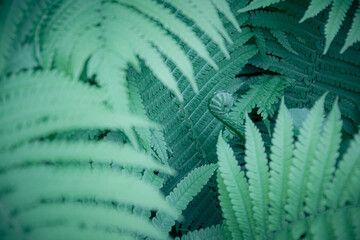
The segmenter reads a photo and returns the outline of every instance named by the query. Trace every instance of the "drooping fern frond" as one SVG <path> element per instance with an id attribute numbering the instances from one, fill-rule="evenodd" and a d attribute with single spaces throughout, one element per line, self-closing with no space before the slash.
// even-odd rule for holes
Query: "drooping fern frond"
<path id="1" fill-rule="evenodd" d="M 95 52 L 106 56 L 110 53 L 118 58 L 117 68 L 123 71 L 127 68 L 126 64 L 130 63 L 136 66 L 140 64 L 135 55 L 139 55 L 159 79 L 181 99 L 181 95 L 173 76 L 163 62 L 162 54 L 170 59 L 182 72 L 191 83 L 196 92 L 197 88 L 193 75 L 191 63 L 172 37 L 152 19 L 159 21 L 167 29 L 173 32 L 181 38 L 190 39 L 185 42 L 192 44 L 190 46 L 200 53 L 208 60 L 210 60 L 201 42 L 197 40 L 191 41 L 196 38 L 185 24 L 181 23 L 179 19 L 173 16 L 161 5 L 150 0 L 140 4 L 136 2 L 131 3 L 127 1 L 107 2 L 90 1 L 84 6 L 81 1 L 61 2 L 62 13 L 55 16 L 50 15 L 48 21 L 43 24 L 42 31 L 47 33 L 41 38 L 42 48 L 42 58 L 45 66 L 51 66 L 54 58 L 54 64 L 77 78 L 81 72 L 87 59 L 97 62 Z M 214 25 L 207 22 L 207 15 L 191 14 L 195 12 L 200 13 L 193 4 L 187 3 L 179 4 L 177 0 L 170 3 L 182 11 L 190 18 L 196 16 L 194 20 L 207 34 L 212 38 L 220 40 L 222 35 L 228 36 L 217 14 L 212 19 Z M 216 12 L 216 6 L 205 0 L 203 4 L 207 6 L 209 11 Z M 95 74 L 105 74 L 104 70 L 98 69 Z M 224 44 L 219 40 L 220 47 L 227 52 Z M 72 37 L 71 44 L 58 44 L 57 42 L 66 43 Z M 108 80 L 98 75 L 99 82 Z M 53 30 L 52 26 L 60 25 L 60 27 Z M 185 35 L 180 30 L 186 28 Z M 125 33 L 127 37 L 126 41 L 122 37 Z M 216 30 L 223 30 L 221 35 Z M 71 22 L 75 18 L 77 22 Z"/>
<path id="2" fill-rule="evenodd" d="M 246 212 L 241 212 L 240 219 L 247 219 L 252 216 L 256 223 L 269 221 L 269 228 L 254 228 L 254 235 L 261 235 L 268 229 L 268 237 L 278 239 L 298 239 L 302 237 L 338 239 L 355 239 L 358 233 L 359 220 L 358 218 L 360 192 L 358 186 L 360 179 L 360 170 L 359 133 L 354 137 L 347 152 L 342 158 L 338 167 L 333 174 L 340 145 L 340 133 L 341 125 L 339 108 L 335 102 L 323 128 L 323 113 L 324 95 L 311 110 L 301 128 L 297 142 L 293 145 L 292 121 L 287 109 L 282 101 L 274 132 L 270 167 L 270 188 L 263 187 L 258 189 L 265 190 L 267 196 L 263 200 L 269 199 L 270 207 L 268 213 L 255 215 L 256 211 L 265 207 L 262 201 L 250 201 L 250 205 L 253 215 L 249 216 Z M 254 191 L 261 181 L 253 182 L 255 178 L 268 180 L 269 172 L 262 169 L 267 169 L 266 154 L 260 154 L 264 167 L 257 171 L 253 171 L 247 160 L 244 170 L 240 170 L 229 146 L 220 135 L 218 144 L 219 174 L 218 182 L 220 203 L 224 216 L 225 237 L 233 239 L 241 231 L 244 239 L 253 239 L 247 226 L 241 224 L 235 225 L 234 217 L 242 198 L 250 195 L 243 192 L 249 191 L 252 199 L 262 197 L 263 193 Z M 254 160 L 251 164 L 255 167 L 257 158 L 254 153 L 263 153 L 260 147 L 263 142 L 259 133 L 255 130 L 256 128 L 247 117 L 246 126 L 247 131 L 246 138 L 246 158 Z M 235 181 L 225 173 L 239 171 L 239 178 Z M 242 185 L 246 189 L 233 188 L 237 185 Z M 291 155 L 295 146 L 294 156 Z M 243 177 L 245 171 L 247 178 Z M 239 197 L 233 199 L 238 193 Z M 228 165 L 227 171 L 223 170 Z M 228 164 L 224 165 L 227 159 Z M 254 143 L 254 139 L 259 140 Z M 305 163 L 312 166 L 306 166 Z"/>

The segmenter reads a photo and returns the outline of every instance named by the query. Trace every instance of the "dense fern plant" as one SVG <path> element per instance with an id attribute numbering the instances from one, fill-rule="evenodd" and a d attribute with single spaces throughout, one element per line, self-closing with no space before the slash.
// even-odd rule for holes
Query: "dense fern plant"
<path id="1" fill-rule="evenodd" d="M 147 119 L 137 83 L 129 77 L 132 68 L 138 71 L 147 66 L 154 74 L 176 97 L 176 101 L 183 102 L 183 96 L 174 77 L 164 59 L 178 67 L 196 94 L 199 90 L 194 77 L 192 64 L 177 41 L 182 41 L 215 69 L 219 69 L 211 57 L 207 48 L 188 23 L 196 24 L 221 50 L 226 58 L 230 57 L 224 41 L 232 42 L 220 18 L 219 13 L 227 17 L 237 30 L 241 30 L 225 0 L 201 0 L 201 7 L 206 9 L 211 15 L 201 9 L 198 1 L 181 1 L 161 2 L 150 0 L 129 1 L 125 0 L 111 1 L 5 0 L 0 3 L 0 233 L 1 239 L 142 239 L 148 237 L 154 239 L 166 239 L 171 228 L 194 196 L 202 189 L 218 166 L 211 164 L 203 165 L 184 175 L 182 179 L 166 197 L 160 190 L 166 175 L 174 175 L 175 171 L 168 166 L 164 139 L 158 124 Z M 151 211 L 157 213 L 152 218 Z"/>
<path id="2" fill-rule="evenodd" d="M 301 237 L 319 239 L 359 239 L 360 210 L 359 205 L 360 187 L 360 137 L 358 133 L 351 142 L 347 152 L 341 156 L 342 160 L 338 161 L 341 142 L 341 127 L 340 112 L 336 100 L 324 123 L 324 95 L 315 104 L 303 122 L 297 141 L 294 141 L 292 120 L 283 100 L 278 114 L 272 140 L 270 163 L 264 149 L 264 144 L 259 131 L 248 116 L 246 118 L 245 131 L 246 135 L 245 156 L 245 169 L 241 170 L 230 147 L 220 134 L 217 145 L 217 149 L 219 169 L 217 175 L 220 203 L 224 219 L 223 237 L 230 239 L 300 239 Z M 212 232 L 219 234 L 215 229 L 207 229 L 209 236 Z"/>

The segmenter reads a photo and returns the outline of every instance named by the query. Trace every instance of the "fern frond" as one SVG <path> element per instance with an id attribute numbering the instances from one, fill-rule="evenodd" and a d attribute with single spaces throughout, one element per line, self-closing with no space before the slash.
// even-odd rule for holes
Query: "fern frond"
<path id="1" fill-rule="evenodd" d="M 315 152 L 317 148 L 320 137 L 320 132 L 322 128 L 323 118 L 323 107 L 326 95 L 323 95 L 315 104 L 311 110 L 302 126 L 298 140 L 295 145 L 294 159 L 290 168 L 289 180 L 288 203 L 285 208 L 288 213 L 288 220 L 295 221 L 304 217 L 303 210 L 303 204 L 305 197 L 310 170 L 310 169 L 315 157 Z"/>
<path id="2" fill-rule="evenodd" d="M 344 53 L 349 47 L 355 43 L 360 41 L 360 35 L 359 31 L 360 27 L 360 5 L 359 3 L 357 10 L 353 19 L 353 22 L 349 31 L 346 38 L 345 43 L 342 48 L 341 47 L 340 53 Z"/>
<path id="3" fill-rule="evenodd" d="M 38 137 L 61 131 L 77 129 L 120 129 L 127 129 L 133 126 L 139 126 L 148 127 L 152 125 L 149 121 L 143 119 L 126 113 L 117 113 L 112 111 L 102 103 L 101 90 L 90 88 L 84 84 L 72 81 L 64 76 L 54 74 L 51 72 L 46 71 L 35 74 L 30 73 L 16 75 L 8 79 L 4 79 L 1 83 L 1 94 L 4 100 L 0 102 L 0 141 L 3 146 L 11 146 L 18 143 Z M 42 83 L 44 78 L 50 78 L 47 83 Z"/>
<path id="4" fill-rule="evenodd" d="M 150 145 L 153 150 L 159 158 L 160 159 L 162 163 L 166 164 L 168 160 L 169 157 L 167 151 L 167 145 L 163 134 L 160 130 L 156 129 L 152 129 L 154 130 L 151 130 L 151 134 Z"/>
<path id="5" fill-rule="evenodd" d="M 328 20 L 325 26 L 325 36 L 326 38 L 324 52 L 322 53 L 326 54 L 333 40 L 340 29 L 341 26 L 345 18 L 346 14 L 346 13 L 349 9 L 353 1 L 354 0 L 334 0 L 329 16 Z"/>
<path id="6" fill-rule="evenodd" d="M 117 0 L 122 4 L 130 6 L 135 8 L 139 10 L 150 17 L 160 22 L 167 29 L 183 39 L 184 42 L 197 52 L 199 56 L 200 56 L 212 66 L 216 69 L 218 69 L 217 65 L 212 59 L 203 44 L 193 31 L 187 27 L 184 23 L 180 21 L 172 14 L 171 14 L 169 10 L 165 8 L 159 8 L 157 4 L 153 1 L 151 1 L 133 0 L 135 1 Z"/>
<path id="7" fill-rule="evenodd" d="M 333 1 L 334 0 L 311 0 L 311 1 L 308 8 L 307 9 L 303 17 L 301 18 L 300 23 L 306 20 L 307 19 L 315 16 L 329 6 Z"/>
<path id="8" fill-rule="evenodd" d="M 334 235 L 335 235 L 337 239 L 355 239 L 354 233 L 353 230 L 353 221 L 350 210 L 345 208 L 343 211 L 335 211 L 331 220 L 332 220 L 332 226 L 334 230 Z M 354 208 L 357 210 L 360 208 Z M 360 220 L 354 220 L 356 221 L 354 222 L 358 221 Z"/>
<path id="9" fill-rule="evenodd" d="M 195 169 L 188 174 L 174 189 L 166 198 L 166 200 L 170 205 L 174 207 L 179 214 L 184 210 L 188 204 L 200 191 L 206 184 L 217 168 L 217 165 L 213 164 L 209 165 L 205 165 Z M 159 229 L 163 232 L 170 232 L 171 228 L 175 223 L 176 218 L 170 216 L 163 212 L 158 212 L 156 216 L 153 220 L 153 224 Z"/>
<path id="10" fill-rule="evenodd" d="M 0 168 L 10 168 L 15 166 L 19 166 L 30 163 L 32 164 L 45 162 L 70 161 L 88 163 L 92 161 L 99 163 L 112 164 L 116 164 L 128 166 L 138 167 L 151 170 L 158 170 L 167 173 L 174 173 L 171 169 L 160 164 L 155 161 L 148 155 L 136 151 L 132 148 L 126 145 L 120 147 L 118 144 L 107 142 L 75 142 L 54 141 L 50 142 L 33 142 L 25 144 L 15 149 L 0 152 L 0 157 L 2 160 L 0 163 Z"/>
<path id="11" fill-rule="evenodd" d="M 292 234 L 285 239 L 295 239 L 300 238 L 302 234 L 313 239 L 325 239 L 323 237 L 331 237 L 326 239 L 355 239 L 353 234 L 354 230 L 354 226 L 358 224 L 359 221 L 353 217 L 359 210 L 359 206 L 354 206 L 350 207 L 346 207 L 340 208 L 336 210 L 327 210 L 317 215 L 308 216 L 303 219 L 289 224 L 286 229 L 284 229 L 275 233 L 275 239 L 284 239 L 280 237 L 288 235 L 287 231 Z"/>
<path id="12" fill-rule="evenodd" d="M 51 203 L 49 204 L 45 204 L 23 211 L 16 215 L 15 219 L 23 224 L 23 226 L 29 227 L 34 229 L 34 232 L 30 232 L 30 236 L 34 236 L 33 233 L 40 234 L 49 233 L 55 231 L 62 235 L 68 231 L 71 233 L 70 238 L 76 237 L 75 233 L 78 233 L 82 238 L 87 235 L 94 234 L 97 236 L 106 235 L 106 228 L 119 228 L 128 233 L 138 233 L 145 236 L 149 236 L 158 239 L 167 239 L 167 236 L 159 231 L 152 225 L 150 221 L 146 220 L 134 215 L 107 207 L 99 206 L 93 206 L 85 204 L 80 205 L 72 203 L 62 204 Z M 55 230 L 58 226 L 53 226 L 45 227 L 47 222 L 56 222 L 62 221 L 67 223 L 61 231 L 59 229 Z M 78 231 L 71 232 L 71 230 L 75 230 L 76 225 L 79 221 L 88 228 L 84 229 L 79 228 Z M 117 234 L 118 239 L 123 239 L 119 232 L 110 234 L 114 239 Z M 95 226 L 97 226 L 97 232 Z M 53 231 L 52 228 L 56 228 Z"/>
<path id="13" fill-rule="evenodd" d="M 241 32 L 241 30 L 237 20 L 233 14 L 229 6 L 226 1 L 216 0 L 211 0 L 212 2 L 218 10 L 220 12 L 226 16 L 226 17 L 232 24 L 236 29 L 239 32 Z"/>
<path id="14" fill-rule="evenodd" d="M 253 216 L 253 212 L 251 199 L 248 184 L 243 172 L 238 165 L 233 153 L 228 144 L 223 140 L 221 134 L 218 139 L 217 148 L 218 162 L 220 174 L 224 182 L 226 189 L 229 194 L 230 200 L 233 206 L 237 221 L 245 239 L 255 239 L 255 225 Z"/>
<path id="15" fill-rule="evenodd" d="M 245 166 L 247 171 L 246 175 L 248 179 L 250 196 L 252 200 L 255 224 L 257 232 L 260 236 L 260 238 L 267 238 L 268 234 L 268 215 L 269 193 L 269 177 L 267 161 L 267 157 L 265 153 L 265 148 L 259 131 L 249 117 L 246 114 L 245 135 L 246 133 L 245 156 Z"/>
<path id="16" fill-rule="evenodd" d="M 225 233 L 228 238 L 237 239 L 243 239 L 242 237 L 242 233 L 239 227 L 238 223 L 230 196 L 223 179 L 219 170 L 217 172 L 217 180 L 220 206 L 222 211 L 224 222 L 224 229 Z"/>
<path id="17" fill-rule="evenodd" d="M 285 33 L 285 32 L 277 30 L 277 31 L 272 30 L 271 32 L 273 35 L 286 50 L 295 54 L 298 54 L 292 47 Z"/>
<path id="18" fill-rule="evenodd" d="M 309 182 L 307 188 L 307 196 L 305 200 L 306 208 L 305 206 L 305 211 L 310 214 L 315 214 L 324 210 L 326 203 L 324 197 L 325 190 L 328 189 L 333 172 L 337 157 L 339 156 L 339 151 L 341 140 L 341 128 L 342 128 L 340 111 L 337 104 L 337 98 L 328 117 L 321 136 L 319 140 L 318 148 L 315 154 L 315 159 L 310 167 Z"/>
<path id="19" fill-rule="evenodd" d="M 285 215 L 286 217 L 285 207 L 287 199 L 288 185 L 288 181 L 292 156 L 294 147 L 293 142 L 293 127 L 290 114 L 285 105 L 283 97 L 280 107 L 273 135 L 270 158 L 271 158 L 270 166 L 269 195 L 269 230 L 274 231 L 283 228 L 286 222 Z"/>
<path id="20" fill-rule="evenodd" d="M 114 171 L 104 171 L 92 169 L 85 169 L 65 168 L 59 169 L 41 166 L 34 166 L 32 167 L 16 169 L 8 171 L 0 175 L 1 183 L 0 185 L 2 189 L 10 188 L 14 191 L 2 197 L 2 201 L 7 209 L 20 209 L 36 202 L 43 198 L 55 198 L 63 196 L 67 196 L 71 198 L 95 198 L 104 199 L 142 206 L 151 209 L 160 209 L 172 217 L 178 216 L 176 212 L 163 197 L 159 191 L 151 185 L 139 180 L 133 176 L 124 174 L 120 174 Z"/>
<path id="21" fill-rule="evenodd" d="M 250 86 L 250 90 L 249 90 L 237 100 L 232 108 L 231 107 L 230 117 L 242 123 L 247 113 L 250 113 L 255 106 L 259 107 L 258 112 L 265 120 L 269 115 L 273 115 L 275 108 L 274 103 L 278 101 L 283 94 L 284 89 L 288 86 L 286 81 L 283 77 L 275 75 L 276 76 L 264 75 L 257 78 L 257 82 Z"/>
<path id="22" fill-rule="evenodd" d="M 178 237 L 174 239 L 177 240 L 219 240 L 223 240 L 227 239 L 224 236 L 223 229 L 222 225 L 215 225 L 217 226 L 212 226 L 207 228 L 203 228 L 199 230 L 194 231 L 182 236 L 181 238 Z"/>
<path id="23" fill-rule="evenodd" d="M 0 67 L 0 75 L 2 74 L 7 64 L 7 61 L 10 56 L 11 55 L 15 45 L 17 45 L 13 43 L 17 41 L 16 37 L 17 33 L 17 26 L 23 18 L 23 14 L 27 11 L 29 0 L 19 0 L 15 1 L 11 0 L 1 1 L 0 8 Z"/>
<path id="24" fill-rule="evenodd" d="M 331 184 L 328 188 L 326 192 L 327 200 L 327 206 L 334 209 L 338 207 L 344 206 L 348 202 L 354 204 L 358 203 L 359 201 L 360 192 L 358 186 L 359 181 L 360 177 L 360 163 L 359 165 L 360 157 L 360 134 L 357 134 L 354 138 L 349 147 L 338 167 L 335 173 L 335 176 Z"/>
<path id="25" fill-rule="evenodd" d="M 238 10 L 238 12 L 245 12 L 256 9 L 260 8 L 264 8 L 271 5 L 285 0 L 252 0 L 247 6 L 243 8 Z"/>
<path id="26" fill-rule="evenodd" d="M 232 41 L 227 33 L 225 29 L 222 25 L 220 19 L 216 13 L 216 10 L 210 1 L 202 0 L 200 1 L 171 1 L 170 3 L 179 10 L 185 15 L 191 19 L 192 19 L 197 23 L 199 28 L 203 30 L 219 47 L 227 58 L 229 58 L 229 54 L 222 37 L 224 37 L 228 42 L 232 43 Z M 210 12 L 213 14 L 208 14 Z M 211 15 L 213 17 L 208 17 Z"/>

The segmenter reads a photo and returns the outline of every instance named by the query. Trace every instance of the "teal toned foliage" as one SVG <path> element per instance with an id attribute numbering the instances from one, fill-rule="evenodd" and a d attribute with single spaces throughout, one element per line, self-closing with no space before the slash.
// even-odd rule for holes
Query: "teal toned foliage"
<path id="1" fill-rule="evenodd" d="M 0 239 L 170 239 L 243 239 L 271 238 L 359 239 L 359 162 L 360 88 L 359 1 L 321 0 L 114 0 L 2 0 L 0 4 Z M 315 103 L 326 91 L 328 96 Z"/>
<path id="2" fill-rule="evenodd" d="M 291 237 L 298 240 L 301 236 L 331 239 L 354 239 L 359 221 L 356 217 L 359 210 L 359 190 L 358 185 L 360 181 L 360 149 L 359 134 L 354 137 L 347 151 L 339 162 L 339 167 L 335 170 L 336 161 L 341 140 L 341 129 L 340 112 L 336 101 L 322 128 L 323 116 L 323 107 L 325 96 L 324 94 L 315 104 L 306 118 L 300 130 L 300 134 L 294 145 L 291 119 L 283 99 L 278 115 L 272 141 L 270 160 L 270 170 L 268 170 L 268 164 L 261 138 L 257 129 L 248 117 L 246 121 L 246 145 L 245 170 L 240 170 L 232 151 L 220 135 L 217 146 L 219 170 L 218 176 L 219 198 L 225 221 L 225 236 L 230 236 L 234 239 L 253 239 L 254 235 L 261 236 L 266 235 L 271 238 L 287 239 Z"/>

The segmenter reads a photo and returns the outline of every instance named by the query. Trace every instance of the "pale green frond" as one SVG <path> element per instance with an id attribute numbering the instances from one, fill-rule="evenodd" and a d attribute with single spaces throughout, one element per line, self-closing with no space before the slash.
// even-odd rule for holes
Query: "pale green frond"
<path id="1" fill-rule="evenodd" d="M 4 71 L 7 64 L 7 61 L 10 57 L 16 45 L 15 43 L 19 42 L 17 38 L 17 30 L 18 25 L 22 19 L 24 12 L 27 12 L 29 0 L 5 0 L 0 3 L 0 75 L 2 75 Z"/>
<path id="2" fill-rule="evenodd" d="M 329 16 L 328 20 L 325 26 L 325 39 L 326 37 L 324 52 L 322 53 L 326 54 L 330 46 L 330 45 L 339 31 L 342 24 L 345 18 L 346 14 L 350 7 L 353 1 L 354 0 L 334 0 Z"/>
<path id="3" fill-rule="evenodd" d="M 305 200 L 305 211 L 310 214 L 315 214 L 324 210 L 326 205 L 326 202 L 324 196 L 325 190 L 329 187 L 332 177 L 337 159 L 339 155 L 339 151 L 341 140 L 341 134 L 342 124 L 340 111 L 336 99 L 332 109 L 328 116 L 328 117 L 319 141 L 318 148 L 315 154 L 315 158 L 310 167 L 310 172 L 307 189 L 307 196 Z"/>
<path id="4" fill-rule="evenodd" d="M 285 105 L 283 97 L 280 107 L 273 134 L 271 150 L 270 173 L 269 200 L 269 228 L 271 231 L 275 231 L 284 227 L 286 222 L 286 213 L 284 208 L 287 200 L 288 184 L 291 161 L 293 156 L 294 145 L 293 132 L 293 127 L 290 114 Z"/>
<path id="5" fill-rule="evenodd" d="M 246 137 L 245 150 L 245 159 L 246 175 L 248 179 L 250 196 L 252 200 L 255 224 L 258 235 L 262 238 L 268 238 L 268 216 L 269 194 L 269 175 L 268 160 L 265 151 L 264 143 L 263 143 L 260 132 L 248 116 L 247 114 L 246 116 L 245 133 Z"/>
<path id="6" fill-rule="evenodd" d="M 31 209 L 23 211 L 16 215 L 15 219 L 20 222 L 25 226 L 36 229 L 35 230 L 38 234 L 47 232 L 47 231 L 55 233 L 56 225 L 54 231 L 51 231 L 52 227 L 43 227 L 48 222 L 64 221 L 67 225 L 63 226 L 63 231 L 58 230 L 57 228 L 56 233 L 61 235 L 66 234 L 73 240 L 76 236 L 77 232 L 83 240 L 85 236 L 90 236 L 93 234 L 101 238 L 106 236 L 107 240 L 106 228 L 119 228 L 128 233 L 137 233 L 157 239 L 167 239 L 166 234 L 160 232 L 153 226 L 149 220 L 146 220 L 134 215 L 107 207 L 82 204 L 54 204 L 43 204 Z M 81 230 L 73 232 L 70 230 L 76 230 L 75 226 L 79 221 L 88 227 Z M 108 236 L 113 239 L 117 234 L 117 239 L 123 239 L 120 232 L 114 232 Z M 98 226 L 97 230 L 93 227 Z M 32 232 L 29 236 L 33 236 Z"/>
<path id="7" fill-rule="evenodd" d="M 253 207 L 250 195 L 249 188 L 247 181 L 236 160 L 233 152 L 227 143 L 225 142 L 220 134 L 217 145 L 217 150 L 218 162 L 220 174 L 223 180 L 230 198 L 241 232 L 242 231 L 244 239 L 254 239 L 256 234 L 253 212 L 252 206 Z"/>
<path id="8" fill-rule="evenodd" d="M 337 169 L 333 180 L 326 192 L 327 200 L 327 206 L 334 209 L 343 206 L 348 202 L 352 204 L 357 204 L 359 201 L 360 191 L 359 187 L 360 177 L 360 134 L 358 133 L 351 142 L 349 147 L 343 158 L 339 164 Z"/>
<path id="9" fill-rule="evenodd" d="M 143 100 L 141 98 L 137 84 L 133 79 L 128 79 L 128 88 L 129 98 L 130 110 L 134 115 L 141 116 L 146 116 L 146 112 L 143 104 Z M 151 134 L 150 129 L 141 127 L 135 127 L 135 130 L 139 138 L 142 147 L 148 152 L 150 151 L 151 143 Z"/>
<path id="10" fill-rule="evenodd" d="M 167 150 L 167 144 L 165 140 L 163 132 L 158 129 L 153 129 L 151 130 L 150 145 L 151 147 L 156 154 L 158 156 L 162 163 L 166 164 L 169 158 Z"/>
<path id="11" fill-rule="evenodd" d="M 242 235 L 233 206 L 229 193 L 226 188 L 226 186 L 222 177 L 221 176 L 219 169 L 217 172 L 217 180 L 220 206 L 222 211 L 222 215 L 224 220 L 223 225 L 224 223 L 224 229 L 225 233 L 228 237 L 228 238 L 232 237 L 232 239 L 239 239 L 239 240 L 243 239 Z"/>
<path id="12" fill-rule="evenodd" d="M 201 7 L 197 1 L 171 1 L 170 3 L 184 14 L 195 22 L 201 30 L 205 32 L 219 47 L 227 58 L 229 58 L 229 54 L 222 36 L 218 31 L 223 27 L 217 25 L 213 26 L 214 22 L 219 22 L 219 17 L 216 15 L 211 15 L 211 19 L 207 13 L 207 10 L 211 10 L 215 11 L 212 5 L 208 5 L 209 8 L 206 10 Z"/>
<path id="13" fill-rule="evenodd" d="M 116 11 L 118 18 L 129 25 L 129 27 L 137 31 L 137 32 L 142 35 L 137 37 L 139 38 L 143 37 L 148 42 L 156 46 L 159 51 L 170 59 L 179 69 L 187 78 L 190 82 L 195 92 L 197 92 L 198 88 L 195 81 L 194 76 L 192 65 L 190 61 L 176 41 L 164 30 L 152 21 L 144 21 L 144 17 L 133 10 L 116 4 L 115 6 L 109 5 L 109 7 L 114 8 L 118 8 Z M 220 25 L 222 26 L 221 20 Z"/>
<path id="14" fill-rule="evenodd" d="M 225 240 L 228 238 L 225 238 L 224 234 L 224 230 L 222 225 L 216 225 L 214 226 L 209 227 L 205 228 L 201 228 L 200 230 L 193 231 L 188 233 L 180 238 L 178 237 L 175 238 L 175 240 Z"/>
<path id="15" fill-rule="evenodd" d="M 359 4 L 356 12 L 350 29 L 347 35 L 344 46 L 342 48 L 340 51 L 340 53 L 344 53 L 347 49 L 355 43 L 360 41 L 360 4 Z"/>
<path id="16" fill-rule="evenodd" d="M 334 0 L 311 0 L 311 1 L 308 8 L 307 9 L 303 17 L 301 18 L 300 23 L 306 20 L 307 19 L 315 16 L 329 6 Z"/>
<path id="17" fill-rule="evenodd" d="M 315 154 L 319 141 L 322 127 L 324 111 L 323 108 L 324 102 L 326 95 L 323 95 L 315 104 L 312 108 L 301 128 L 299 137 L 295 145 L 294 156 L 290 170 L 289 179 L 288 202 L 285 208 L 288 213 L 287 220 L 295 221 L 304 217 L 303 209 L 303 205 L 306 195 L 308 180 L 309 179 L 310 167 L 315 158 Z"/>
<path id="18" fill-rule="evenodd" d="M 127 64 L 120 56 L 113 53 L 109 51 L 99 51 L 92 55 L 88 63 L 88 67 L 92 72 L 96 73 L 96 79 L 97 83 L 101 86 L 105 93 L 104 95 L 108 97 L 108 99 L 106 99 L 112 107 L 114 111 L 119 112 L 129 113 L 130 111 L 129 95 L 128 84 L 126 78 L 126 73 L 124 70 Z M 89 74 L 90 76 L 93 74 Z"/>
<path id="19" fill-rule="evenodd" d="M 331 225 L 331 221 L 328 216 L 324 215 L 320 215 L 320 216 L 315 218 L 314 220 L 310 219 L 310 233 L 311 233 L 314 240 L 333 239 L 335 239 L 334 233 L 332 228 Z"/>
<path id="20" fill-rule="evenodd" d="M 228 4 L 226 1 L 218 0 L 211 0 L 212 2 L 218 10 L 219 11 L 225 15 L 226 17 L 232 24 L 237 30 L 237 31 L 241 32 L 240 26 L 239 25 Z"/>
<path id="21" fill-rule="evenodd" d="M 158 189 L 147 183 L 138 179 L 133 176 L 119 173 L 115 171 L 84 168 L 77 169 L 68 167 L 60 169 L 42 166 L 31 167 L 16 169 L 8 171 L 0 175 L 0 185 L 1 189 L 12 189 L 13 191 L 2 197 L 2 201 L 7 209 L 18 209 L 35 203 L 42 198 L 55 198 L 65 196 L 72 198 L 95 198 L 142 206 L 146 208 L 161 210 L 172 217 L 176 217 L 177 213 L 165 199 Z"/>
<path id="22" fill-rule="evenodd" d="M 352 209 L 346 209 L 346 208 L 342 211 L 335 211 L 331 219 L 332 228 L 334 229 L 334 234 L 336 237 L 336 239 L 355 239 L 355 238 L 353 230 L 353 220 L 355 220 L 355 222 L 359 221 L 359 219 L 353 219 L 351 215 L 350 214 Z M 354 210 L 358 209 L 360 208 L 354 208 Z"/>
<path id="23" fill-rule="evenodd" d="M 238 10 L 238 12 L 245 12 L 260 8 L 264 8 L 273 4 L 278 3 L 285 0 L 252 0 L 247 6 L 243 8 Z"/>
<path id="24" fill-rule="evenodd" d="M 275 233 L 275 239 L 298 239 L 302 238 L 302 235 L 307 237 L 305 239 L 320 239 L 318 240 L 327 239 L 356 239 L 354 235 L 355 228 L 354 227 L 358 224 L 359 220 L 353 217 L 359 212 L 359 206 L 352 206 L 350 207 L 342 207 L 335 210 L 329 209 L 319 214 L 315 215 L 308 216 L 302 219 L 288 224 L 286 228 L 279 231 Z M 287 235 L 291 232 L 291 236 Z"/>
<path id="25" fill-rule="evenodd" d="M 183 210 L 185 210 L 190 201 L 195 197 L 206 184 L 215 171 L 219 167 L 215 164 L 211 164 L 209 165 L 204 165 L 193 170 L 184 178 L 181 181 L 166 198 L 166 200 L 170 206 L 172 206 L 177 212 L 179 216 Z M 163 232 L 170 232 L 171 228 L 175 223 L 176 217 L 170 215 L 160 211 L 156 214 L 156 218 L 152 220 L 154 225 Z"/>
<path id="26" fill-rule="evenodd" d="M 175 174 L 171 169 L 160 164 L 153 159 L 148 155 L 135 150 L 127 145 L 121 146 L 115 143 L 99 141 L 100 142 L 76 142 L 54 141 L 49 142 L 33 142 L 22 145 L 15 149 L 0 152 L 0 157 L 3 161 L 0 161 L 0 168 L 10 168 L 16 166 L 20 166 L 27 163 L 42 163 L 43 161 L 56 163 L 57 161 L 64 162 L 80 162 L 86 164 L 93 160 L 96 163 L 113 164 L 117 164 L 121 166 L 129 166 L 138 167 L 151 170 L 156 170 L 171 174 Z"/>
<path id="27" fill-rule="evenodd" d="M 125 240 L 133 240 L 135 239 L 132 235 L 123 233 L 112 232 L 108 231 L 102 231 L 85 228 L 76 227 L 72 226 L 65 226 L 59 225 L 61 226 L 52 226 L 48 228 L 39 228 L 35 229 L 29 233 L 29 237 L 33 239 L 46 239 L 61 240 L 66 239 L 89 240 L 97 240 L 106 237 L 107 240 L 116 240 L 120 239 Z"/>
<path id="28" fill-rule="evenodd" d="M 133 7 L 139 10 L 150 17 L 160 22 L 164 27 L 168 29 L 179 37 L 181 37 L 183 41 L 187 44 L 193 49 L 205 60 L 213 67 L 218 70 L 217 64 L 212 60 L 204 45 L 191 29 L 184 23 L 180 21 L 172 14 L 171 14 L 169 10 L 165 8 L 159 8 L 157 4 L 153 1 L 134 0 L 134 1 L 121 0 L 117 0 L 119 3 Z"/>

